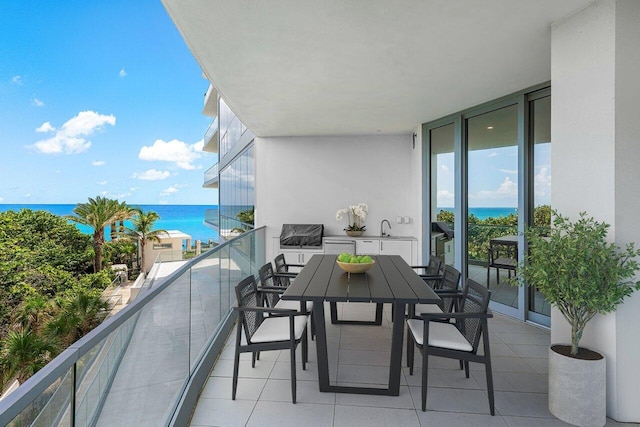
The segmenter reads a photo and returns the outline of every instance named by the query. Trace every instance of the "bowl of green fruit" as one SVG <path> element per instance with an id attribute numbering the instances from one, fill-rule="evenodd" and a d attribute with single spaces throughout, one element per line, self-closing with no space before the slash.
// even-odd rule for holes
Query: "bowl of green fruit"
<path id="1" fill-rule="evenodd" d="M 336 263 L 344 271 L 348 273 L 363 273 L 367 271 L 372 268 L 375 263 L 371 256 L 367 255 L 363 256 L 358 256 L 351 254 L 347 253 L 343 253 L 338 256 Z"/>

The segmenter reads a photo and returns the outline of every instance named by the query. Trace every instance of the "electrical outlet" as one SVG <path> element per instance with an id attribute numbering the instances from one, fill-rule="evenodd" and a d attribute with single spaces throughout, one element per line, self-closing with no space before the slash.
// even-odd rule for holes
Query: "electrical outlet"
<path id="1" fill-rule="evenodd" d="M 399 216 L 397 216 L 396 219 L 396 223 L 398 224 L 402 224 L 403 222 L 403 217 Z"/>

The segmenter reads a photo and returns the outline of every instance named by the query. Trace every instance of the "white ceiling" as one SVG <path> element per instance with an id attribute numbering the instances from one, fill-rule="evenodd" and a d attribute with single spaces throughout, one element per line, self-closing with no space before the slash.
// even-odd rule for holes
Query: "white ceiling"
<path id="1" fill-rule="evenodd" d="M 241 120 L 258 136 L 309 135 L 338 135 L 412 132 L 417 125 L 543 82 L 550 80 L 551 24 L 585 7 L 593 0 L 351 0 L 278 0 L 262 1 L 240 0 L 162 0 L 165 6 L 206 75 Z"/>

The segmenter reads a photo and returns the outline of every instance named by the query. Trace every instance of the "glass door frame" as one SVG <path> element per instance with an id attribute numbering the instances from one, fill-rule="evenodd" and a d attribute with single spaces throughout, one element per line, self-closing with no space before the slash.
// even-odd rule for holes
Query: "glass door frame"
<path id="1" fill-rule="evenodd" d="M 422 211 L 423 231 L 422 242 L 424 263 L 431 253 L 431 223 L 437 218 L 432 218 L 431 193 L 431 150 L 430 131 L 446 125 L 454 124 L 454 159 L 455 171 L 454 220 L 455 240 L 454 244 L 455 256 L 454 266 L 461 272 L 467 272 L 467 226 L 466 215 L 461 214 L 468 212 L 468 159 L 467 155 L 468 135 L 466 124 L 467 119 L 516 104 L 518 109 L 517 128 L 518 168 L 518 259 L 525 259 L 527 248 L 523 233 L 533 213 L 533 178 L 534 146 L 532 138 L 530 103 L 551 93 L 550 83 L 547 82 L 501 98 L 422 125 Z M 523 320 L 528 320 L 544 326 L 550 326 L 550 317 L 529 311 L 529 290 L 526 284 L 518 288 L 517 308 L 491 301 L 490 309 Z"/>

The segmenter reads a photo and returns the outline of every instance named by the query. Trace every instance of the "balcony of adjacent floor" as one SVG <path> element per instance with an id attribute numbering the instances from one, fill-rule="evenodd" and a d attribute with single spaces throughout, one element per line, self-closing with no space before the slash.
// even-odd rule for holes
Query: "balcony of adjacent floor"
<path id="1" fill-rule="evenodd" d="M 219 121 L 217 115 L 213 120 L 205 133 L 203 140 L 204 144 L 203 151 L 213 153 L 219 153 L 219 145 L 218 141 L 219 129 Z"/>
<path id="2" fill-rule="evenodd" d="M 219 164 L 217 163 L 210 167 L 204 174 L 204 179 L 203 188 L 219 188 L 219 179 L 218 168 Z"/>

